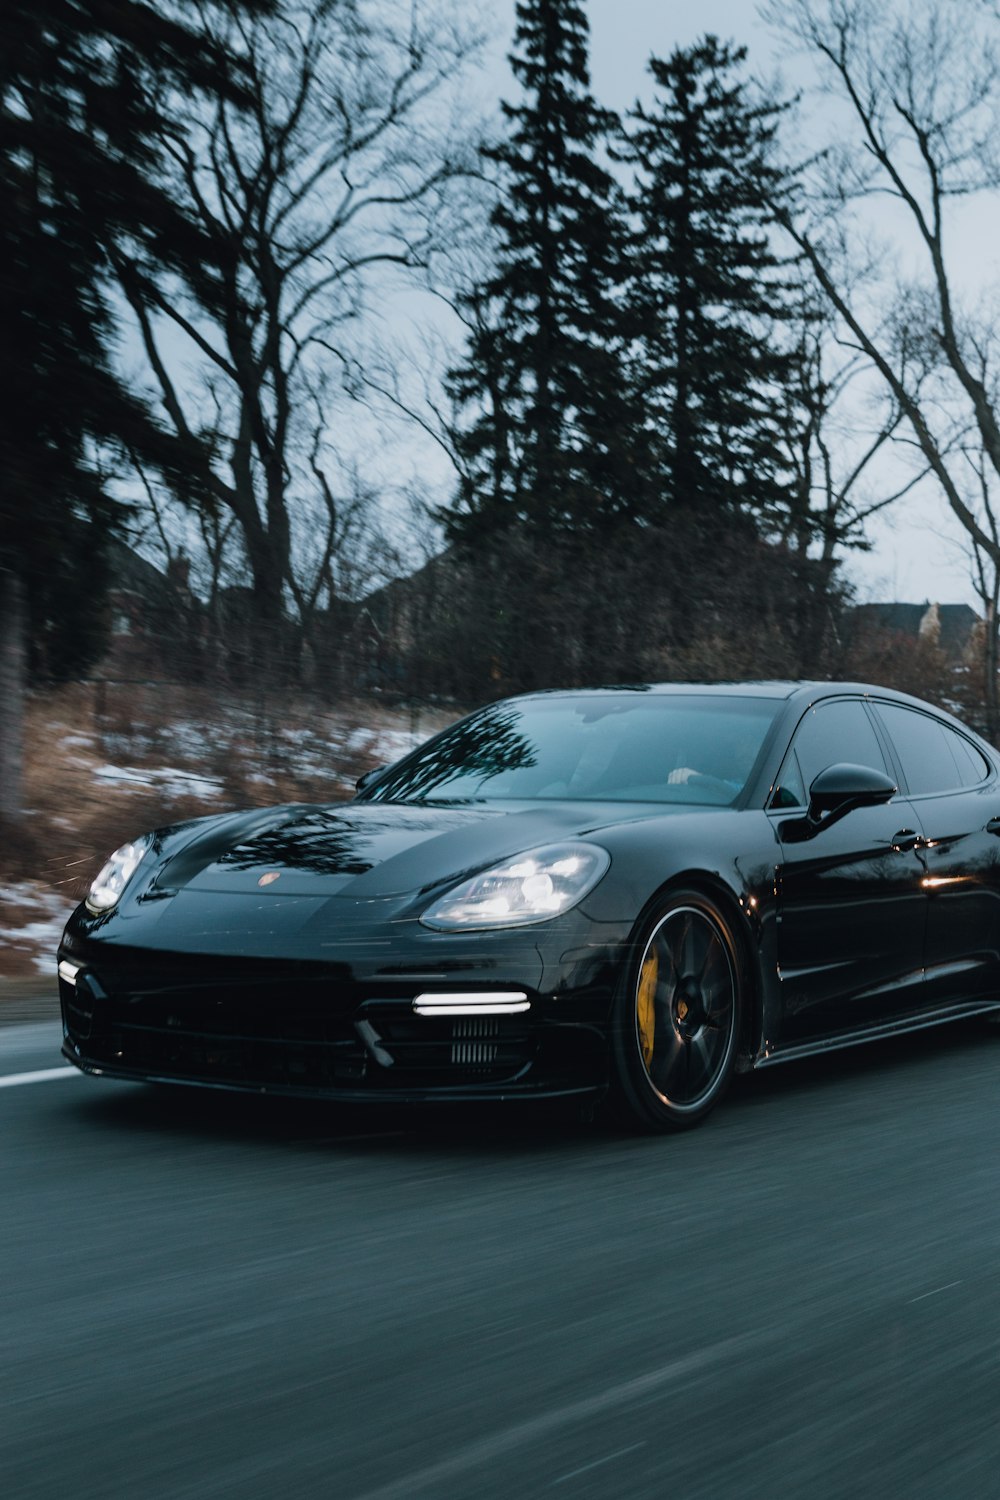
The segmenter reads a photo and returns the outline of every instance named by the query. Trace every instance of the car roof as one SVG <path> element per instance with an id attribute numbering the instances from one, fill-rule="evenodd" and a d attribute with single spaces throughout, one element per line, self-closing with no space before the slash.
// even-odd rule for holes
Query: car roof
<path id="1" fill-rule="evenodd" d="M 826 697 L 849 695 L 885 698 L 940 712 L 934 705 L 896 690 L 866 683 L 810 680 L 728 680 L 714 681 L 605 684 L 597 686 L 540 690 L 532 693 L 515 695 L 519 699 L 634 694 L 661 696 L 713 696 L 754 697 L 776 700 L 800 699 L 813 702 Z"/>
<path id="2" fill-rule="evenodd" d="M 753 698 L 786 703 L 786 714 L 802 714 L 813 704 L 829 698 L 848 696 L 893 702 L 936 715 L 984 744 L 982 736 L 948 710 L 907 693 L 872 683 L 822 680 L 729 680 L 691 682 L 630 683 L 576 688 L 552 689 L 517 695 L 511 701 L 519 702 L 549 698 L 572 698 L 637 694 L 648 696 L 731 696 L 735 698 Z"/>

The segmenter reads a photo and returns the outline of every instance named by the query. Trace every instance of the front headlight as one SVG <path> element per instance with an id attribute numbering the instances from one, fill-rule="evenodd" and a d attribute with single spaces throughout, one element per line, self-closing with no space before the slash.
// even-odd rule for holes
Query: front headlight
<path id="1" fill-rule="evenodd" d="M 424 925 L 439 930 L 461 930 L 498 928 L 535 923 L 555 917 L 570 909 L 595 887 L 610 865 L 610 857 L 605 850 L 591 844 L 565 843 L 529 850 L 468 879 L 434 902 L 420 918 Z"/>
<path id="2" fill-rule="evenodd" d="M 151 837 L 147 835 L 133 842 L 126 843 L 112 854 L 91 885 L 85 901 L 88 910 L 96 914 L 106 913 L 116 905 L 150 846 Z"/>

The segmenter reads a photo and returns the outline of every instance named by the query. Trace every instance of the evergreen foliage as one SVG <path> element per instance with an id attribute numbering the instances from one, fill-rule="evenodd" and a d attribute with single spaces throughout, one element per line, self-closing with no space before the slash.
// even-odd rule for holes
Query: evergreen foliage
<path id="1" fill-rule="evenodd" d="M 578 0 L 519 0 L 511 67 L 524 92 L 521 103 L 503 105 L 509 137 L 485 153 L 498 169 L 499 200 L 492 216 L 498 250 L 494 271 L 464 302 L 472 330 L 465 365 L 450 374 L 450 391 L 459 408 L 476 407 L 476 420 L 456 438 L 463 473 L 457 511 L 446 518 L 452 535 L 470 537 L 525 522 L 539 535 L 594 529 L 637 512 L 643 475 L 642 427 L 625 373 L 627 342 L 622 309 L 625 272 L 621 192 L 599 159 L 617 118 L 597 105 L 589 88 L 587 19 Z"/>
<path id="2" fill-rule="evenodd" d="M 384 683 L 405 683 L 410 692 L 447 696 L 464 703 L 514 692 L 600 683 L 837 675 L 839 625 L 845 600 L 843 590 L 820 563 L 732 527 L 708 528 L 690 511 L 658 524 L 620 526 L 605 547 L 591 535 L 559 534 L 540 548 L 527 528 L 491 535 L 488 546 L 451 548 L 418 573 L 380 592 Z"/>
<path id="3" fill-rule="evenodd" d="M 670 505 L 693 509 L 716 524 L 741 514 L 765 523 L 785 511 L 791 482 L 786 446 L 790 392 L 797 373 L 794 340 L 781 330 L 801 316 L 798 280 L 773 249 L 774 204 L 789 192 L 788 180 L 773 158 L 772 144 L 785 106 L 756 100 L 739 74 L 747 52 L 710 37 L 648 64 L 658 90 L 651 109 L 637 105 L 627 125 L 622 158 L 633 166 L 635 231 L 629 292 L 639 331 L 644 394 L 656 436 L 660 496 Z"/>
<path id="4" fill-rule="evenodd" d="M 158 152 L 171 123 L 171 102 L 179 92 L 234 89 L 234 63 L 219 54 L 199 28 L 141 0 L 6 0 L 0 66 L 0 152 L 4 205 L 0 228 L 0 390 L 0 584 L 13 575 L 24 581 L 36 665 L 53 655 L 81 667 L 80 651 L 65 649 L 72 637 L 95 644 L 93 625 L 100 599 L 98 555 L 103 539 L 121 516 L 100 469 L 100 453 L 108 445 L 129 449 L 163 470 L 183 472 L 186 455 L 168 442 L 144 404 L 114 368 L 116 319 L 109 293 L 112 257 L 142 251 L 162 266 L 180 269 L 208 254 L 207 246 L 157 182 Z M 87 547 L 79 546 L 79 519 L 89 522 Z M 244 9 L 266 8 L 268 0 L 244 0 Z"/>

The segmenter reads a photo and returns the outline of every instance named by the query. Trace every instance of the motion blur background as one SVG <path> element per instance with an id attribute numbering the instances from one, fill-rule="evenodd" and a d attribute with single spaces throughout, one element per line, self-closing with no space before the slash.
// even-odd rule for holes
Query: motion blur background
<path id="1" fill-rule="evenodd" d="M 0 420 L 0 972 L 23 974 L 45 963 L 60 922 L 105 852 L 144 826 L 251 802 L 349 796 L 355 778 L 481 701 L 519 690 L 604 681 L 718 677 L 849 677 L 919 692 L 997 738 L 998 473 L 997 262 L 1000 20 L 992 0 L 773 0 L 761 7 L 711 0 L 696 9 L 646 0 L 526 0 L 489 9 L 453 0 L 227 0 L 191 7 L 12 0 L 0 21 L 6 202 L 0 265 L 4 327 Z"/>

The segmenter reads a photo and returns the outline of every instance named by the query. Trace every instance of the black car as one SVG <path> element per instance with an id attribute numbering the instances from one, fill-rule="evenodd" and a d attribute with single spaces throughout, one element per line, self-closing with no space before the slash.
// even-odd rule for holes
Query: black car
<path id="1" fill-rule="evenodd" d="M 58 955 L 66 1056 L 86 1072 L 108 1076 L 341 1099 L 407 1102 L 568 1096 L 611 1101 L 630 1122 L 648 1130 L 692 1126 L 715 1105 L 732 1073 L 1000 1008 L 1000 783 L 996 751 L 947 714 L 890 690 L 837 683 L 636 686 L 541 693 L 495 703 L 455 724 L 398 763 L 363 777 L 353 803 L 275 807 L 196 820 L 154 832 L 115 852 L 68 923 Z"/>

